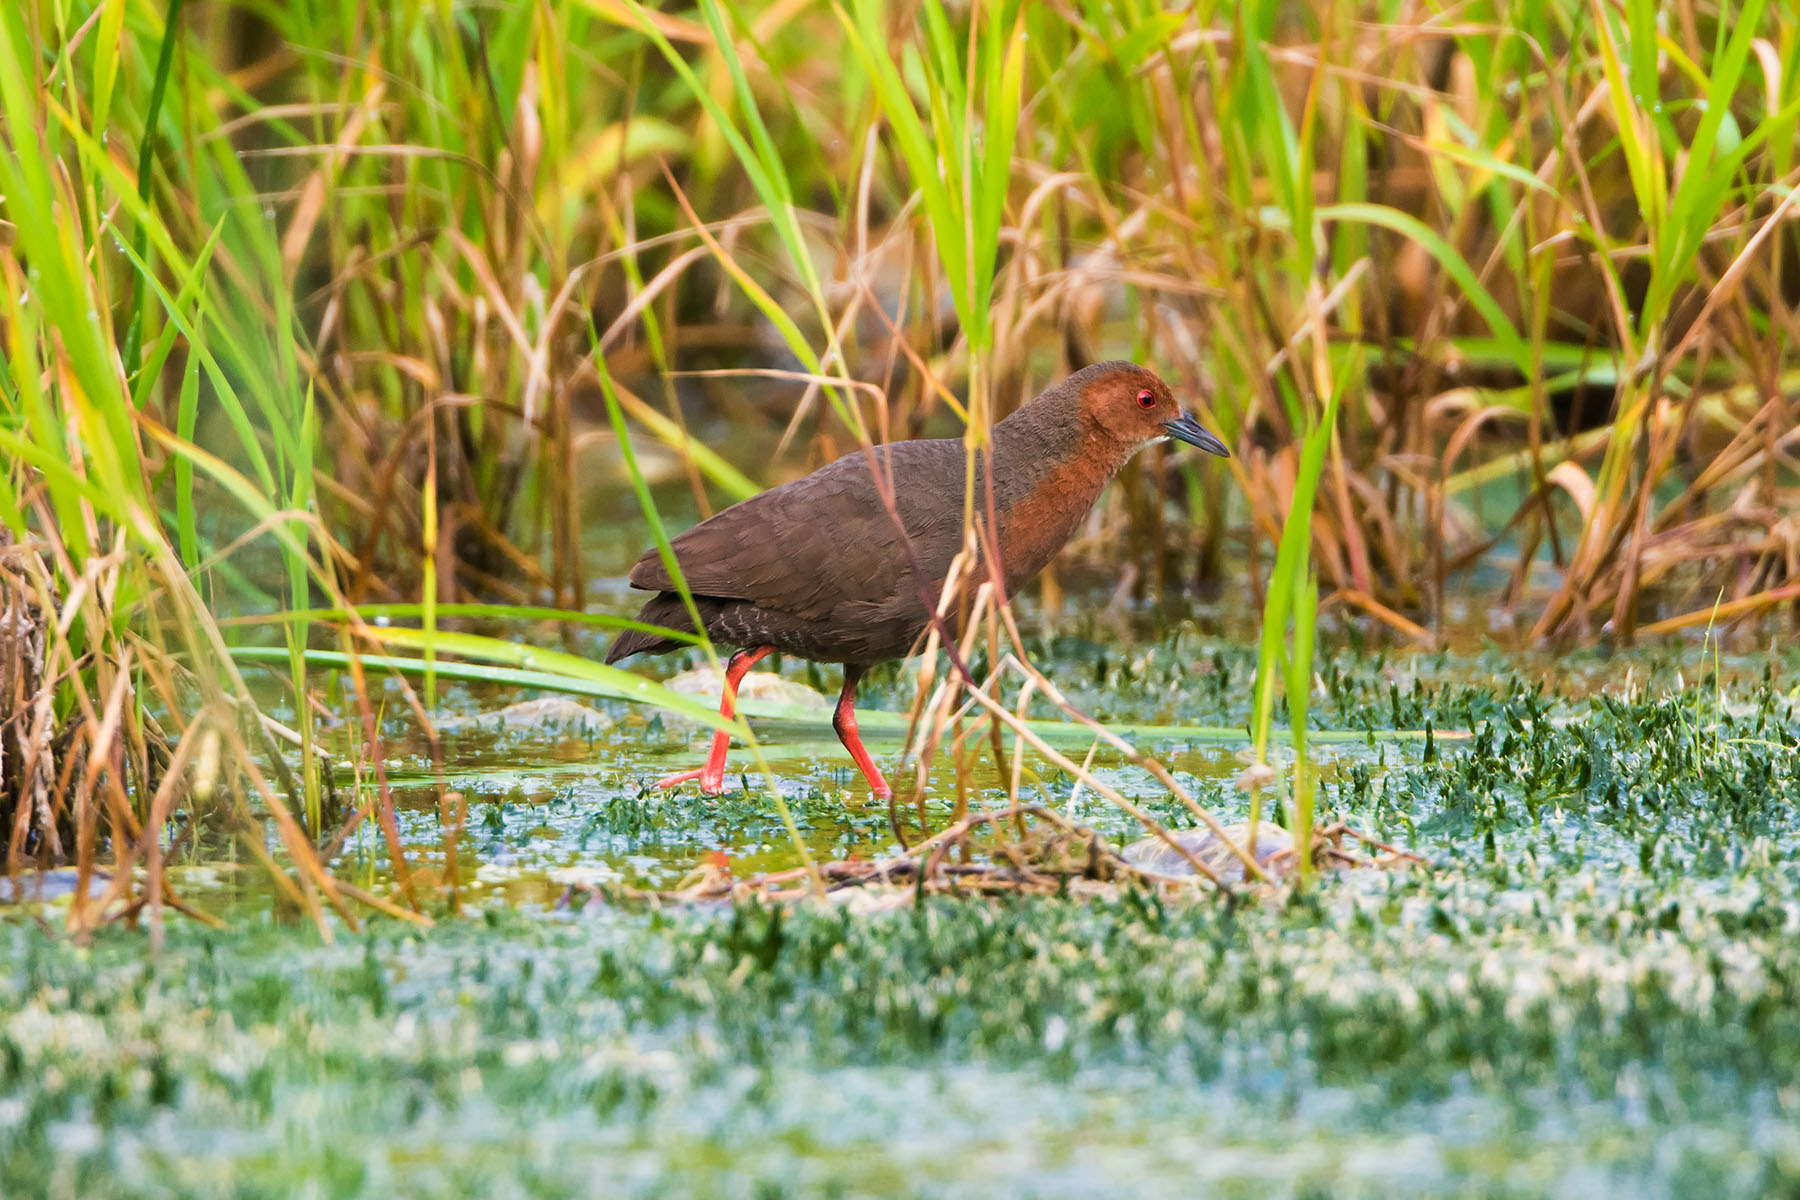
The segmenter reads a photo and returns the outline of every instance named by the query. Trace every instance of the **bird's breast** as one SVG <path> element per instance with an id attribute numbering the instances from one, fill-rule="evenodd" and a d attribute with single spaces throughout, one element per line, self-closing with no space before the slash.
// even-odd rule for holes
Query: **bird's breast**
<path id="1" fill-rule="evenodd" d="M 1000 514 L 1000 547 L 1008 590 L 1015 591 L 1031 580 L 1062 550 L 1087 515 L 1110 474 L 1082 458 L 1058 465 L 1038 479 L 1024 495 Z"/>

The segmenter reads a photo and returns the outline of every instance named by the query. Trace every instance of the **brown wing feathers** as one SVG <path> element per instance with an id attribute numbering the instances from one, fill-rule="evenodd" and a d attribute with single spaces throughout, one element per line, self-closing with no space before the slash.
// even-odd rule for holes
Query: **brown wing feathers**
<path id="1" fill-rule="evenodd" d="M 677 536 L 671 543 L 710 636 L 733 645 L 755 635 L 780 643 L 784 629 L 796 638 L 840 637 L 849 653 L 859 650 L 865 635 L 856 626 L 881 619 L 887 609 L 905 601 L 900 589 L 916 593 L 909 555 L 871 477 L 868 459 L 859 450 L 810 475 L 741 502 Z M 901 516 L 915 541 L 932 520 L 922 513 L 940 506 L 919 503 L 925 493 L 960 481 L 961 443 L 914 441 L 895 446 L 894 473 Z M 629 575 L 633 586 L 662 593 L 645 604 L 641 621 L 686 631 L 692 624 L 658 552 L 653 550 L 642 556 Z M 680 645 L 644 632 L 627 632 L 617 639 L 606 657 L 609 663 L 640 651 L 663 652 Z"/>

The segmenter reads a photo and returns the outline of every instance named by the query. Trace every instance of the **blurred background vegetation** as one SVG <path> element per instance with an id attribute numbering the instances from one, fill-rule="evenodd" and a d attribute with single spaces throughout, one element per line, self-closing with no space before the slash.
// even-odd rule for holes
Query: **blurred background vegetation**
<path id="1" fill-rule="evenodd" d="M 1800 18 L 1788 3 L 1623 0 L 966 3 L 829 0 L 648 5 L 626 0 L 19 0 L 0 13 L 0 720 L 0 807 L 9 860 L 92 857 L 98 839 L 148 870 L 153 915 L 170 814 L 232 832 L 271 815 L 298 870 L 282 884 L 313 912 L 344 900 L 315 851 L 337 783 L 315 768 L 318 713 L 344 712 L 368 734 L 351 767 L 358 785 L 383 778 L 367 671 L 405 669 L 430 710 L 443 650 L 495 674 L 560 671 L 596 694 L 637 694 L 626 676 L 573 659 L 530 658 L 484 623 L 562 612 L 601 627 L 630 612 L 619 582 L 659 509 L 678 524 L 816 466 L 868 437 L 969 436 L 1083 362 L 1125 356 L 1154 365 L 1235 449 L 1222 469 L 1163 448 L 1139 457 L 1037 594 L 1045 623 L 1081 599 L 1173 610 L 1264 590 L 1297 493 L 1325 611 L 1423 646 L 1469 629 L 1535 639 L 1635 638 L 1730 621 L 1791 626 L 1800 596 L 1794 441 Z M 272 721 L 245 675 L 279 671 L 291 720 Z"/>

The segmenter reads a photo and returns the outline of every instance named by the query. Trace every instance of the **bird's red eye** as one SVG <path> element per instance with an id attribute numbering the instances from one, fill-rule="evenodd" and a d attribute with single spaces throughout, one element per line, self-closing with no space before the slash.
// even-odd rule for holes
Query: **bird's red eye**
<path id="1" fill-rule="evenodd" d="M 1140 407 L 1147 410 L 1155 408 L 1157 403 L 1156 397 L 1153 391 L 1146 389 L 1141 391 L 1137 395 L 1137 401 Z"/>

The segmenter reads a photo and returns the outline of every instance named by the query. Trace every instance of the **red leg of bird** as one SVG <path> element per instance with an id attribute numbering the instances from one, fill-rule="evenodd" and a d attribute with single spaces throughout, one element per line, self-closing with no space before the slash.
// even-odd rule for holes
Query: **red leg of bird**
<path id="1" fill-rule="evenodd" d="M 842 690 L 834 713 L 833 726 L 843 744 L 869 784 L 876 799 L 886 800 L 892 797 L 892 791 L 861 741 L 854 711 L 854 692 L 863 672 L 861 668 L 847 666 Z"/>
<path id="2" fill-rule="evenodd" d="M 715 795 L 723 790 L 724 767 L 731 735 L 722 730 L 715 732 L 711 748 L 705 763 L 702 767 L 668 776 L 655 782 L 658 788 L 667 788 L 696 779 L 700 780 L 702 794 Z M 742 678 L 753 665 L 775 649 L 771 644 L 741 650 L 733 655 L 726 666 L 720 714 L 728 720 L 734 716 L 736 696 Z"/>

